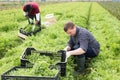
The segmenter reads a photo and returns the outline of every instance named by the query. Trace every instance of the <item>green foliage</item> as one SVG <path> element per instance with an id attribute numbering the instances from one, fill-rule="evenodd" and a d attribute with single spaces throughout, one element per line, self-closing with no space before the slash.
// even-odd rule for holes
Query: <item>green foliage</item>
<path id="1" fill-rule="evenodd" d="M 23 29 L 24 32 L 32 32 L 38 30 L 40 28 L 38 26 L 27 24 L 29 25 L 24 26 Z"/>
<path id="2" fill-rule="evenodd" d="M 35 53 L 37 52 L 33 51 L 32 50 L 31 55 L 28 55 L 24 58 L 30 61 L 31 63 L 36 64 L 36 62 L 40 61 L 44 61 L 43 60 L 52 65 L 55 65 L 58 61 L 59 63 L 61 59 L 59 58 L 61 57 L 54 56 L 50 56 L 40 55 L 40 53 Z M 41 52 L 41 54 L 42 54 L 42 53 Z"/>
<path id="3" fill-rule="evenodd" d="M 37 61 L 33 67 L 33 70 L 31 70 L 32 72 L 40 76 L 40 75 L 43 76 L 55 76 L 56 73 L 57 75 L 58 70 L 54 69 L 51 70 L 50 68 L 47 68 L 51 65 L 45 61 L 38 61 L 38 63 Z"/>
<path id="4" fill-rule="evenodd" d="M 18 29 L 18 25 L 19 26 L 17 22 L 12 23 L 8 22 L 4 23 L 2 23 L 0 27 L 0 31 L 2 31 L 6 32 L 12 30 Z"/>
<path id="5" fill-rule="evenodd" d="M 20 18 L 24 17 L 20 14 L 22 13 L 20 9 L 15 9 L 11 10 L 6 10 L 0 11 L 0 25 L 1 23 L 0 28 L 0 48 L 1 46 L 0 51 L 0 58 L 4 57 L 5 54 L 6 56 L 6 52 L 14 47 L 15 47 L 21 44 L 23 42 L 19 39 L 18 39 L 17 35 L 19 27 L 21 27 L 19 25 L 19 21 L 16 19 L 21 19 L 18 17 L 22 17 Z M 23 22 L 23 19 L 22 20 Z"/>
<path id="6" fill-rule="evenodd" d="M 8 50 L 12 48 L 21 44 L 23 42 L 19 39 L 18 39 L 16 35 L 13 35 L 11 34 L 15 33 L 15 31 L 11 31 L 10 33 L 9 31 L 9 35 L 11 35 L 10 38 L 7 33 L 6 33 L 1 32 L 0 36 L 1 34 L 0 39 L 0 48 L 1 46 L 0 50 L 1 54 L 0 52 L 0 58 L 1 58 L 5 55 Z M 16 33 L 17 33 L 17 32 L 16 31 Z"/>
<path id="7" fill-rule="evenodd" d="M 53 77 L 57 74 L 59 70 L 55 69 L 50 69 L 49 67 L 49 63 L 48 63 L 45 61 L 40 61 L 36 62 L 34 66 L 32 67 L 34 68 L 19 68 L 16 70 L 12 71 L 8 74 L 6 75 L 13 76 L 33 76 L 46 77 L 44 76 L 49 77 L 47 76 L 52 77 Z"/>

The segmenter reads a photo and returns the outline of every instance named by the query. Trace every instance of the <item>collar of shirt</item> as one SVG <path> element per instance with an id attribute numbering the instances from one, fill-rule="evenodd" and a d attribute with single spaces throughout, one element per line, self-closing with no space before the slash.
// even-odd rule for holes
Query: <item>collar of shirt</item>
<path id="1" fill-rule="evenodd" d="M 76 37 L 79 33 L 79 27 L 76 27 L 76 33 L 74 37 Z"/>

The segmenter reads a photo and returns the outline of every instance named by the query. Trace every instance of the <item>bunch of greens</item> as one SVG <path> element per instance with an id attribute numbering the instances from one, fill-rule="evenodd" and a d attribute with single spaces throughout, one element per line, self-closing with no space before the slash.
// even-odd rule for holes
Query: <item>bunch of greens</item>
<path id="1" fill-rule="evenodd" d="M 43 76 L 47 76 L 52 77 L 56 75 L 59 71 L 57 68 L 51 69 L 49 67 L 50 64 L 45 61 L 38 61 L 34 64 L 33 68 L 18 68 L 18 69 L 13 71 L 6 75 L 15 76 L 41 76 L 39 77 Z"/>

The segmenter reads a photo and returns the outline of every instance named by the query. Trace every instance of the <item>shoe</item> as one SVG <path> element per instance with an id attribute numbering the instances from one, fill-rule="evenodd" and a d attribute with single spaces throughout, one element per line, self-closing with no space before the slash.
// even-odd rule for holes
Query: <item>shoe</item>
<path id="1" fill-rule="evenodd" d="M 75 66 L 74 69 L 74 74 L 77 75 L 83 75 L 84 74 L 84 70 L 85 68 L 81 66 L 77 67 L 79 66 Z"/>

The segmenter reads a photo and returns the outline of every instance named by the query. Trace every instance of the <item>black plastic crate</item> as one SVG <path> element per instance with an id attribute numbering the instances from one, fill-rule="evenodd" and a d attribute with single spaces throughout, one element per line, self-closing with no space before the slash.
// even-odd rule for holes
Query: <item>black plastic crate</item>
<path id="1" fill-rule="evenodd" d="M 59 54 L 61 55 L 61 62 L 56 64 L 60 66 L 60 70 L 61 76 L 66 76 L 66 60 L 65 62 L 66 58 L 66 51 L 62 50 L 59 50 L 58 53 Z"/>
<path id="2" fill-rule="evenodd" d="M 35 51 L 36 52 L 41 56 L 43 55 L 48 56 L 52 59 L 53 59 L 54 55 L 53 53 L 55 52 L 47 51 L 39 51 L 34 48 L 26 48 L 23 53 L 20 59 L 21 61 L 21 66 L 25 67 L 26 65 L 27 67 L 27 64 L 33 65 L 33 63 L 31 63 L 28 59 L 24 58 L 28 55 L 31 55 L 31 51 Z"/>
<path id="3" fill-rule="evenodd" d="M 41 31 L 41 26 L 38 30 L 26 32 L 25 30 L 24 32 L 24 28 L 20 28 L 19 32 L 27 36 L 31 36 L 33 33 L 34 35 L 38 32 Z"/>
<path id="4" fill-rule="evenodd" d="M 27 59 L 25 59 L 26 54 L 27 55 L 31 55 L 31 51 L 35 51 L 39 52 L 40 55 L 43 55 L 51 57 L 51 59 L 53 59 L 55 55 L 54 55 L 54 52 L 48 51 L 39 51 L 34 48 L 26 48 L 23 53 L 20 60 L 21 60 L 21 65 L 22 67 L 26 67 L 27 64 L 31 64 L 34 65 Z M 66 61 L 65 63 L 66 57 L 66 51 L 62 50 L 58 50 L 60 51 L 57 51 L 57 55 L 55 56 L 57 56 L 61 57 L 61 61 L 56 63 L 55 65 L 61 66 L 60 67 L 60 72 L 61 76 L 66 76 Z"/>
<path id="5" fill-rule="evenodd" d="M 30 67 L 23 67 L 17 66 L 15 67 L 14 67 L 9 70 L 1 75 L 1 79 L 4 80 L 60 80 L 59 77 L 60 70 L 57 70 L 59 71 L 55 74 L 56 75 L 52 77 L 48 76 L 16 76 L 18 75 L 14 76 L 9 75 L 9 73 L 18 69 L 25 68 L 23 69 L 32 68 Z"/>

